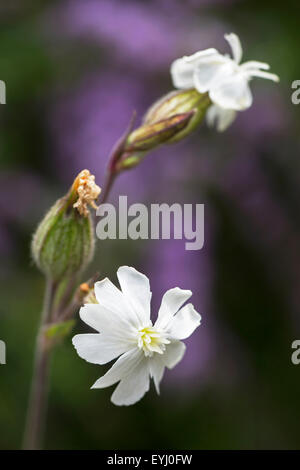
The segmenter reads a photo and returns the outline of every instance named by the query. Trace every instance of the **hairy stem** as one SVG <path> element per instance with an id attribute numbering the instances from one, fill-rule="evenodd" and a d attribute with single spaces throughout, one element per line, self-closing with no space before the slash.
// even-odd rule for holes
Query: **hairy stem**
<path id="1" fill-rule="evenodd" d="M 42 444 L 47 404 L 48 382 L 50 363 L 51 348 L 47 346 L 44 334 L 44 328 L 51 318 L 52 307 L 56 288 L 55 284 L 51 281 L 47 280 L 40 328 L 37 335 L 36 344 L 35 361 L 28 407 L 26 424 L 24 437 L 23 448 L 35 450 L 40 449 Z"/>

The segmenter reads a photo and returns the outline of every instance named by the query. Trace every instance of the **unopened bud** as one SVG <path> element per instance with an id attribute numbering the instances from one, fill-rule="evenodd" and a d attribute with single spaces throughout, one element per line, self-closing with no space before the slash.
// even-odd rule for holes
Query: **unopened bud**
<path id="1" fill-rule="evenodd" d="M 100 189 L 95 183 L 94 178 L 88 170 L 84 170 L 76 178 L 69 192 L 55 203 L 38 226 L 32 242 L 32 255 L 35 262 L 41 271 L 48 277 L 55 281 L 59 281 L 65 276 L 72 276 L 85 268 L 91 260 L 94 250 L 94 232 L 92 220 L 88 205 L 95 208 L 95 200 L 100 193 Z"/>
<path id="2" fill-rule="evenodd" d="M 129 135 L 125 148 L 125 151 L 131 152 L 132 151 L 145 151 L 150 150 L 168 141 L 177 134 L 187 127 L 191 119 L 192 119 L 196 111 L 192 110 L 185 113 L 175 114 L 170 117 L 153 122 L 144 124 Z"/>
<path id="3" fill-rule="evenodd" d="M 202 94 L 194 89 L 189 89 L 187 90 L 180 90 L 171 92 L 153 104 L 144 117 L 144 125 L 149 125 L 168 116 L 171 116 L 175 114 L 188 113 L 193 111 L 193 115 L 188 124 L 181 131 L 176 133 L 167 143 L 172 143 L 180 140 L 194 131 L 202 121 L 208 108 L 211 104 L 210 99 L 207 93 Z"/>
<path id="4" fill-rule="evenodd" d="M 141 126 L 129 134 L 124 145 L 123 156 L 118 165 L 118 169 L 124 169 L 131 168 L 137 165 L 147 153 L 162 144 L 170 144 L 181 140 L 192 132 L 198 127 L 211 103 L 207 93 L 201 94 L 194 89 L 174 91 L 170 93 L 159 100 L 152 106 L 146 114 Z"/>

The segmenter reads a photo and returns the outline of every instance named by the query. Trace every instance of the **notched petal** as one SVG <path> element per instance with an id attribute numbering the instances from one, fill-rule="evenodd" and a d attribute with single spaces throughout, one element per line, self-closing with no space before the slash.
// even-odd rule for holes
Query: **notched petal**
<path id="1" fill-rule="evenodd" d="M 185 306 L 173 317 L 168 326 L 168 332 L 171 337 L 179 340 L 188 338 L 200 324 L 201 320 L 201 316 L 194 308 L 192 304 L 189 304 Z"/>

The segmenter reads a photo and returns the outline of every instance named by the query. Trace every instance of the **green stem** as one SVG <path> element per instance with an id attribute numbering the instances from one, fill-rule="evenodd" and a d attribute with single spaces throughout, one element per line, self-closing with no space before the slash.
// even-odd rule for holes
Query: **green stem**
<path id="1" fill-rule="evenodd" d="M 44 328 L 51 318 L 52 307 L 55 294 L 56 286 L 52 281 L 47 280 L 44 300 L 44 304 L 40 328 L 37 335 L 36 344 L 35 361 L 28 407 L 26 424 L 24 437 L 23 448 L 27 450 L 36 450 L 41 448 L 43 436 L 47 404 L 48 384 L 48 380 L 50 368 L 50 360 L 51 350 L 46 343 L 44 333 Z"/>

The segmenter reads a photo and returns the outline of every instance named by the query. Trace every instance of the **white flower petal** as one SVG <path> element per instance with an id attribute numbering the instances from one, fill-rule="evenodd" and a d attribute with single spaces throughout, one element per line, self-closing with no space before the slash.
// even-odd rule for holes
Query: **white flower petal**
<path id="1" fill-rule="evenodd" d="M 250 107 L 252 103 L 252 95 L 248 84 L 248 80 L 246 76 L 242 73 L 237 73 L 231 77 L 226 79 L 210 90 L 209 95 L 213 103 L 223 108 L 227 109 L 238 110 L 242 110 L 246 109 Z"/>
<path id="2" fill-rule="evenodd" d="M 275 82 L 279 82 L 280 79 L 279 79 L 278 75 L 271 73 L 255 69 L 248 71 L 248 75 L 251 77 L 258 77 L 267 79 L 271 80 Z"/>
<path id="3" fill-rule="evenodd" d="M 172 81 L 175 88 L 182 89 L 186 89 L 193 88 L 193 74 L 194 68 L 193 64 L 188 64 L 185 60 L 181 59 L 176 59 L 172 64 L 170 69 Z"/>
<path id="4" fill-rule="evenodd" d="M 257 61 L 247 61 L 240 65 L 240 67 L 242 70 L 246 70 L 257 69 L 269 70 L 270 68 L 269 64 L 263 62 Z"/>
<path id="5" fill-rule="evenodd" d="M 185 346 L 179 339 L 188 337 L 200 323 L 200 316 L 191 305 L 181 308 L 191 295 L 192 291 L 175 288 L 166 292 L 163 298 L 156 323 L 153 327 L 150 318 L 150 308 L 151 292 L 148 278 L 133 268 L 122 266 L 117 273 L 122 290 L 117 289 L 107 278 L 95 285 L 95 291 L 99 304 L 88 304 L 81 308 L 80 313 L 81 319 L 100 332 L 96 334 L 80 334 L 75 336 L 72 341 L 80 357 L 92 363 L 99 364 L 104 364 L 112 360 L 117 359 L 110 369 L 101 377 L 97 380 L 91 388 L 102 388 L 110 386 L 119 382 L 111 398 L 112 402 L 117 405 L 131 405 L 140 400 L 149 389 L 152 377 L 158 394 L 165 367 L 172 368 L 182 359 L 185 351 Z"/>
<path id="6" fill-rule="evenodd" d="M 111 368 L 107 371 L 105 375 L 98 379 L 91 388 L 96 389 L 108 387 L 118 382 L 124 378 L 144 359 L 144 355 L 141 351 L 135 348 L 121 355 Z"/>
<path id="7" fill-rule="evenodd" d="M 190 290 L 184 290 L 177 287 L 169 290 L 164 294 L 158 314 L 157 320 L 154 326 L 157 328 L 162 329 L 166 327 L 173 316 L 187 300 L 191 297 L 192 293 Z"/>
<path id="8" fill-rule="evenodd" d="M 105 320 L 109 319 L 110 313 L 111 312 L 98 304 L 86 304 L 80 308 L 79 315 L 82 321 L 92 328 L 99 332 L 104 331 L 104 329 L 110 328 Z"/>
<path id="9" fill-rule="evenodd" d="M 72 342 L 79 356 L 89 362 L 96 364 L 104 364 L 114 359 L 132 348 L 132 344 L 129 343 L 104 334 L 94 334 L 79 334 L 73 337 Z"/>
<path id="10" fill-rule="evenodd" d="M 96 298 L 99 304 L 111 312 L 116 318 L 116 320 L 125 321 L 134 327 L 138 326 L 138 320 L 135 313 L 132 309 L 127 300 L 121 291 L 107 278 L 106 278 L 101 281 L 95 283 L 94 289 Z"/>
<path id="11" fill-rule="evenodd" d="M 159 395 L 160 392 L 160 383 L 162 379 L 164 373 L 165 365 L 162 356 L 155 354 L 150 359 L 150 376 L 153 378 L 156 390 Z"/>
<path id="12" fill-rule="evenodd" d="M 112 333 L 112 331 L 124 335 L 124 328 L 126 328 L 129 332 L 133 331 L 125 316 L 121 317 L 115 314 L 101 305 L 97 304 L 85 304 L 80 310 L 79 314 L 82 321 L 91 327 L 99 332 Z"/>
<path id="13" fill-rule="evenodd" d="M 238 36 L 236 34 L 232 33 L 228 34 L 227 34 L 224 36 L 230 45 L 232 50 L 232 54 L 235 61 L 238 65 L 240 63 L 242 56 L 243 53 L 241 43 Z"/>
<path id="14" fill-rule="evenodd" d="M 125 378 L 121 380 L 117 387 L 112 395 L 111 400 L 115 405 L 127 405 L 125 406 L 131 405 L 135 403 L 141 399 L 149 389 L 150 384 L 149 365 L 149 361 L 147 358 L 143 358 L 143 360 L 139 362 Z"/>
<path id="15" fill-rule="evenodd" d="M 214 49 L 209 49 L 204 51 L 200 51 L 190 56 L 179 59 L 173 63 L 171 69 L 174 85 L 179 88 L 196 88 L 199 93 L 204 93 L 208 92 L 213 105 L 217 105 L 218 109 L 212 106 L 208 112 L 207 119 L 210 124 L 215 123 L 219 131 L 225 130 L 232 122 L 236 116 L 235 111 L 241 111 L 250 107 L 252 103 L 252 95 L 249 86 L 249 81 L 254 77 L 260 77 L 278 82 L 279 78 L 276 74 L 265 72 L 270 68 L 268 64 L 263 62 L 253 60 L 240 64 L 242 56 L 242 48 L 239 37 L 233 33 L 225 35 L 225 38 L 231 46 L 233 59 L 226 54 L 224 56 Z"/>
<path id="16" fill-rule="evenodd" d="M 196 312 L 192 304 L 188 304 L 181 309 L 172 319 L 169 324 L 167 328 L 168 334 L 169 332 L 170 337 L 177 339 L 185 339 L 191 335 L 194 331 L 200 324 L 201 319 L 201 315 Z"/>
<path id="17" fill-rule="evenodd" d="M 194 65 L 188 63 L 182 59 L 178 59 L 172 63 L 171 70 L 170 68 L 172 81 L 174 87 L 180 89 L 185 89 L 194 88 L 194 80 L 193 76 L 194 70 Z"/>
<path id="18" fill-rule="evenodd" d="M 184 355 L 186 348 L 185 344 L 182 342 L 177 340 L 173 340 L 168 346 L 167 344 L 166 350 L 163 356 L 162 357 L 163 363 L 164 361 L 165 366 L 171 369 L 177 365 L 182 359 Z"/>
<path id="19" fill-rule="evenodd" d="M 217 86 L 219 82 L 223 81 L 225 77 L 231 76 L 235 72 L 236 66 L 232 60 L 225 57 L 219 54 L 214 58 L 201 61 L 195 66 L 194 71 L 194 85 L 198 92 L 204 93 L 210 90 L 213 86 Z"/>
<path id="20" fill-rule="evenodd" d="M 216 49 L 211 48 L 206 50 L 197 52 L 190 56 L 186 56 L 178 59 L 173 62 L 170 69 L 173 84 L 175 88 L 183 89 L 194 88 L 193 74 L 194 70 L 195 63 L 200 59 L 206 57 L 210 57 L 219 53 L 217 53 Z"/>
<path id="21" fill-rule="evenodd" d="M 150 322 L 150 307 L 152 292 L 151 294 L 149 279 L 143 274 L 142 274 L 132 267 L 124 266 L 118 269 L 117 274 L 122 291 L 131 307 L 135 312 L 139 320 L 141 328 Z"/>
<path id="22" fill-rule="evenodd" d="M 184 60 L 188 63 L 193 64 L 197 64 L 200 59 L 202 60 L 204 58 L 212 57 L 216 55 L 219 55 L 218 51 L 214 48 L 211 48 L 200 51 L 197 51 L 197 52 L 189 56 L 184 56 L 183 59 Z"/>
<path id="23" fill-rule="evenodd" d="M 207 124 L 211 127 L 215 126 L 219 132 L 222 132 L 228 128 L 232 123 L 235 120 L 237 112 L 233 110 L 227 109 L 222 108 L 216 105 L 213 105 L 208 108 L 206 115 Z"/>

